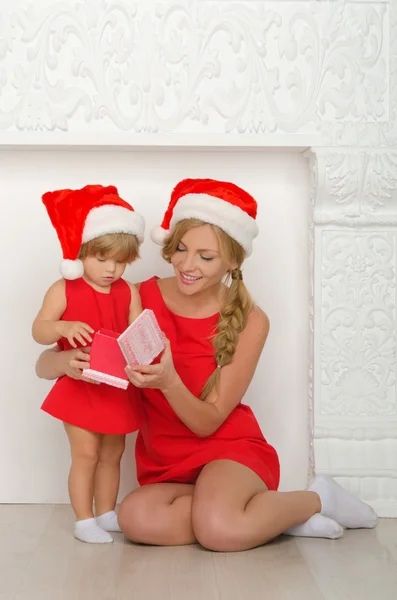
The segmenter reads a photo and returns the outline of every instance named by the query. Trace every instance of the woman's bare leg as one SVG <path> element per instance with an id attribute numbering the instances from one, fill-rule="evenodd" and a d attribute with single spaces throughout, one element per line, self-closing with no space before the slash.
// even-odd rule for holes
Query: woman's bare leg
<path id="1" fill-rule="evenodd" d="M 276 537 L 291 527 L 304 522 L 321 511 L 321 502 L 319 496 L 314 492 L 307 491 L 282 493 L 269 491 L 259 476 L 245 466 L 235 462 L 226 460 L 218 460 L 205 466 L 197 481 L 193 498 L 192 513 L 193 530 L 198 541 L 206 548 L 218 551 L 242 551 L 261 545 Z"/>
<path id="2" fill-rule="evenodd" d="M 172 545 L 185 545 L 197 543 L 193 532 L 191 514 L 193 485 L 172 483 L 157 483 L 142 487 L 132 492 L 125 498 L 120 506 L 118 516 L 119 524 L 126 537 L 132 541 L 138 543 L 167 546 Z"/>
<path id="3" fill-rule="evenodd" d="M 292 492 L 270 492 L 258 475 L 243 465 L 230 460 L 219 460 L 208 464 L 203 468 L 195 486 L 178 484 L 155 484 L 138 489 L 126 498 L 120 508 L 119 517 L 121 526 L 127 537 L 136 542 L 160 545 L 180 545 L 198 542 L 206 548 L 217 551 L 238 551 L 245 550 L 264 544 L 283 533 L 300 536 L 335 538 L 342 534 L 343 530 L 335 519 L 337 515 L 347 518 L 344 525 L 348 527 L 373 527 L 376 523 L 376 515 L 372 509 L 340 488 L 336 489 L 337 484 L 330 479 L 317 478 L 314 483 L 315 490 Z M 327 506 L 325 510 L 328 516 L 324 516 L 324 501 Z"/>
<path id="4" fill-rule="evenodd" d="M 121 528 L 127 537 L 135 542 L 159 545 L 179 545 L 192 544 L 197 542 L 192 523 L 192 496 L 196 498 L 195 486 L 189 485 L 163 483 L 148 485 L 133 492 L 123 501 L 119 511 L 119 521 Z M 239 465 L 242 469 L 250 474 L 246 479 L 234 483 L 234 487 L 241 487 L 246 489 L 248 479 L 255 480 L 256 491 L 261 492 L 267 489 L 261 480 L 251 471 Z M 226 496 L 231 498 L 236 495 L 228 490 Z M 256 531 L 259 524 L 252 522 L 252 528 Z M 302 513 L 305 520 L 312 511 Z M 316 494 L 307 494 L 309 499 L 316 498 Z M 208 507 L 208 516 L 212 514 L 212 507 Z M 305 492 L 296 492 L 298 499 Z M 205 513 L 202 519 L 208 524 Z M 321 520 L 328 521 L 323 517 L 318 516 Z M 211 495 L 207 498 L 211 503 Z M 231 461 L 222 461 L 228 463 Z M 245 533 L 249 533 L 248 529 Z"/>

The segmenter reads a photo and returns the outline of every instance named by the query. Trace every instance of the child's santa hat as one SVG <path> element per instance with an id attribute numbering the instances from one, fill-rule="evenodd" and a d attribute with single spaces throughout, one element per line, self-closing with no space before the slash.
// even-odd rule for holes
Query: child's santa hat
<path id="1" fill-rule="evenodd" d="M 115 233 L 124 233 L 136 235 L 139 241 L 143 242 L 145 222 L 142 216 L 135 212 L 131 205 L 118 196 L 117 188 L 113 186 L 88 185 L 81 189 L 75 190 L 66 189 L 48 192 L 43 195 L 42 199 L 59 239 L 62 248 L 63 258 L 60 267 L 60 272 L 65 279 L 76 279 L 82 276 L 84 272 L 82 261 L 78 257 L 82 244 L 106 234 Z"/>
<path id="2" fill-rule="evenodd" d="M 170 234 L 177 223 L 185 219 L 199 219 L 206 223 L 217 226 L 234 239 L 244 248 L 247 256 L 251 254 L 253 240 L 258 234 L 258 229 L 256 221 L 257 204 L 254 198 L 245 191 L 232 183 L 218 181 L 210 179 L 186 179 L 177 184 L 171 195 L 171 199 L 161 226 L 154 228 L 151 232 L 151 239 L 159 245 L 163 245 L 165 237 Z"/>

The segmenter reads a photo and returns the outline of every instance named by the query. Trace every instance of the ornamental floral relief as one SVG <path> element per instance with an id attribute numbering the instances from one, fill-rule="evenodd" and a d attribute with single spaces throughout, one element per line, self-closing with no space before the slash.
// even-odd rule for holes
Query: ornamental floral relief
<path id="1" fill-rule="evenodd" d="M 395 258 L 396 244 L 396 233 L 372 232 L 359 233 L 323 231 L 321 235 L 322 244 L 321 302 L 321 391 L 320 414 L 327 415 L 362 416 L 396 414 L 396 384 L 395 380 L 396 348 L 395 314 L 396 274 Z"/>
<path id="2" fill-rule="evenodd" d="M 248 134 L 328 132 L 332 124 L 387 123 L 389 119 L 389 53 L 388 42 L 389 6 L 387 2 L 359 3 L 338 0 L 331 2 L 295 1 L 286 2 L 268 1 L 232 2 L 197 0 L 135 2 L 94 0 L 67 2 L 40 0 L 34 4 L 19 3 L 9 11 L 9 1 L 1 0 L 0 8 L 0 129 L 39 131 L 158 132 Z"/>
<path id="3" fill-rule="evenodd" d="M 346 149 L 321 148 L 315 149 L 319 186 L 315 211 L 315 221 L 319 224 L 337 222 L 353 226 L 363 224 L 397 224 L 397 152 L 393 149 L 380 148 L 376 149 Z"/>

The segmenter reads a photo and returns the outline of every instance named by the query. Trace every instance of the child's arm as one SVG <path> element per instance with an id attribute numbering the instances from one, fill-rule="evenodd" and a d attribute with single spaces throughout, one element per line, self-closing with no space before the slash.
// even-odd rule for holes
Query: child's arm
<path id="1" fill-rule="evenodd" d="M 128 324 L 129 325 L 141 314 L 142 310 L 142 306 L 140 296 L 137 287 L 133 284 L 127 281 L 131 291 L 131 299 L 129 315 Z"/>
<path id="2" fill-rule="evenodd" d="M 56 342 L 63 337 L 67 338 L 73 347 L 78 347 L 74 340 L 77 339 L 83 346 L 87 346 L 86 339 L 91 343 L 92 339 L 89 334 L 93 332 L 92 328 L 86 323 L 61 321 L 60 319 L 66 308 L 65 280 L 61 279 L 54 283 L 47 292 L 44 298 L 42 306 L 32 326 L 32 334 L 35 341 L 44 345 L 50 345 Z"/>

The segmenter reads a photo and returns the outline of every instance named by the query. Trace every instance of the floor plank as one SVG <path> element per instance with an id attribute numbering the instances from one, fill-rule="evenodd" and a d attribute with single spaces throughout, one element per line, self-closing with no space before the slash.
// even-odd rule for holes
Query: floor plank
<path id="1" fill-rule="evenodd" d="M 247 596 L 250 600 L 261 600 L 268 597 L 274 600 L 370 600 L 378 596 L 382 600 L 395 600 L 397 596 L 397 520 L 383 519 L 374 531 L 347 531 L 343 539 L 334 541 L 297 538 L 282 538 L 266 546 L 245 553 L 211 553 L 197 546 L 169 548 L 163 548 L 134 545 L 126 541 L 121 534 L 115 534 L 115 544 L 97 545 L 82 544 L 73 538 L 73 515 L 69 506 L 15 506 L 2 505 L 0 509 L 0 600 L 141 600 L 146 599 L 177 600 L 241 600 Z"/>
<path id="2" fill-rule="evenodd" d="M 40 538 L 54 511 L 54 507 L 50 505 L 2 505 L 2 509 L 0 512 L 0 550 L 6 550 L 9 552 L 19 551 L 28 552 L 33 552 L 39 542 Z"/>
<path id="3" fill-rule="evenodd" d="M 123 550 L 124 542 L 122 534 L 115 534 L 115 544 L 92 545 L 79 542 L 72 535 L 74 518 L 69 507 L 57 507 L 48 523 L 46 528 L 27 568 L 22 582 L 15 596 L 15 600 L 116 600 L 118 592 L 119 572 Z"/>
<path id="4" fill-rule="evenodd" d="M 237 553 L 213 554 L 213 558 L 217 577 L 218 588 L 220 592 L 220 600 L 242 600 L 247 597 L 251 600 L 262 600 L 266 597 L 275 600 L 291 600 L 301 597 L 307 600 L 324 600 L 324 597 L 317 585 L 297 547 L 294 538 L 281 538 L 270 544 L 247 552 Z M 297 590 L 302 590 L 302 596 L 297 596 Z"/>
<path id="5" fill-rule="evenodd" d="M 381 519 L 378 526 L 375 531 L 378 543 L 390 553 L 390 555 L 396 563 L 397 567 L 397 519 Z M 396 595 L 397 598 L 397 592 Z"/>
<path id="6" fill-rule="evenodd" d="M 39 545 L 42 534 L 49 521 L 54 510 L 53 506 L 40 506 L 2 505 L 0 512 L 0 600 L 13 600 L 16 591 L 21 584 L 32 558 L 34 552 Z"/>
<path id="7" fill-rule="evenodd" d="M 217 586 L 212 555 L 197 546 L 177 547 L 153 547 L 133 545 L 126 541 L 121 570 L 118 600 L 142 600 L 143 598 L 169 600 L 219 600 L 220 598 Z"/>
<path id="8" fill-rule="evenodd" d="M 312 540 L 303 538 L 297 539 L 297 544 L 326 600 L 372 600 L 379 597 L 383 600 L 395 600 L 397 596 L 397 572 L 396 563 L 390 552 L 378 540 L 378 532 L 374 530 L 361 530 L 359 531 L 347 531 L 342 539 L 333 541 L 327 540 Z"/>

